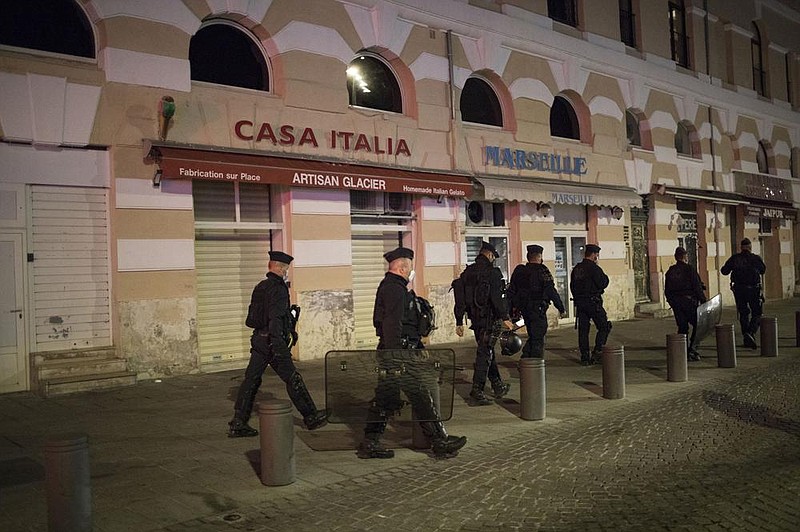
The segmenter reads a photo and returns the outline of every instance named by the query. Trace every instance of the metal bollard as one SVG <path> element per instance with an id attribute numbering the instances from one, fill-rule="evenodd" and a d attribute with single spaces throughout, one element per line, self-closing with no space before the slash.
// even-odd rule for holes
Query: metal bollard
<path id="1" fill-rule="evenodd" d="M 518 365 L 520 377 L 520 417 L 524 420 L 541 420 L 545 418 L 546 406 L 546 394 L 545 363 L 544 359 L 538 358 L 521 358 Z"/>
<path id="2" fill-rule="evenodd" d="M 778 334 L 777 317 L 761 317 L 760 322 L 761 352 L 761 357 L 778 357 Z"/>
<path id="3" fill-rule="evenodd" d="M 723 368 L 736 368 L 736 354 L 734 324 L 719 324 L 715 326 L 716 344 L 718 367 Z"/>
<path id="4" fill-rule="evenodd" d="M 624 346 L 609 346 L 607 345 L 603 347 L 602 358 L 603 397 L 607 399 L 621 399 L 625 397 L 625 381 L 624 358 Z"/>
<path id="5" fill-rule="evenodd" d="M 67 435 L 60 439 L 48 441 L 44 449 L 45 457 L 46 493 L 48 512 L 48 530 L 54 532 L 92 531 L 90 466 L 88 448 L 88 438 L 84 435 Z"/>
<path id="6" fill-rule="evenodd" d="M 284 400 L 270 400 L 258 404 L 261 469 L 261 483 L 266 486 L 281 486 L 290 484 L 295 481 L 295 464 L 293 439 L 294 435 L 292 408 L 291 402 Z"/>
<path id="7" fill-rule="evenodd" d="M 667 380 L 670 382 L 684 382 L 688 380 L 687 343 L 687 338 L 686 334 L 667 334 Z"/>

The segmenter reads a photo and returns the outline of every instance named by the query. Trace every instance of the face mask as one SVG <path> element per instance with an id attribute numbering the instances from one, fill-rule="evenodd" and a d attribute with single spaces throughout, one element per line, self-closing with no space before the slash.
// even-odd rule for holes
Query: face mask
<path id="1" fill-rule="evenodd" d="M 409 274 L 408 281 L 409 283 L 413 282 L 413 281 L 415 277 L 415 271 L 413 270 L 411 270 Z"/>

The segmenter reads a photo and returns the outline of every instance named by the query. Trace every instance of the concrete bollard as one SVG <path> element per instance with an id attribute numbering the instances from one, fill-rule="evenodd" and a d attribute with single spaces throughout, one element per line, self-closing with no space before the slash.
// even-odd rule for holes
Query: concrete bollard
<path id="1" fill-rule="evenodd" d="M 48 513 L 48 530 L 52 532 L 79 532 L 92 530 L 91 493 L 90 467 L 87 436 L 74 434 L 47 442 L 44 450 L 45 458 L 46 493 Z"/>
<path id="2" fill-rule="evenodd" d="M 760 322 L 761 352 L 761 357 L 778 357 L 778 334 L 777 317 L 761 317 Z"/>
<path id="3" fill-rule="evenodd" d="M 292 484 L 295 480 L 294 433 L 292 407 L 291 402 L 284 400 L 269 400 L 258 404 L 261 469 L 261 483 L 266 486 L 280 486 Z"/>
<path id="4" fill-rule="evenodd" d="M 524 420 L 541 420 L 545 418 L 546 406 L 546 394 L 545 363 L 544 359 L 538 358 L 521 358 L 518 365 L 520 377 L 520 417 Z"/>
<path id="5" fill-rule="evenodd" d="M 684 382 L 688 380 L 687 345 L 687 338 L 686 334 L 667 334 L 667 380 L 670 382 Z"/>
<path id="6" fill-rule="evenodd" d="M 736 354 L 734 324 L 719 324 L 715 326 L 716 344 L 718 367 L 723 368 L 736 368 Z"/>
<path id="7" fill-rule="evenodd" d="M 624 346 L 610 346 L 606 345 L 603 349 L 602 356 L 603 397 L 607 399 L 621 399 L 625 397 L 625 381 L 624 358 Z"/>

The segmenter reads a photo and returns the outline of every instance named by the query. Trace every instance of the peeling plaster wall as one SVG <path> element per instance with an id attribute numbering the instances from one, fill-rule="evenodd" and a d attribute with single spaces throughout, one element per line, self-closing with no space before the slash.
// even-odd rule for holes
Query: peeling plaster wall
<path id="1" fill-rule="evenodd" d="M 436 319 L 437 329 L 428 337 L 427 344 L 431 345 L 455 342 L 461 340 L 455 333 L 455 320 L 453 311 L 454 301 L 452 292 L 449 292 L 450 286 L 436 285 L 427 285 L 427 298 L 433 307 L 436 314 Z M 473 338 L 470 336 L 465 333 L 465 338 Z"/>
<path id="2" fill-rule="evenodd" d="M 634 288 L 634 275 L 632 271 L 628 271 L 624 273 L 616 275 L 609 275 L 609 287 L 603 295 L 604 306 L 610 320 L 615 321 L 629 319 L 634 316 L 634 303 L 635 299 Z"/>
<path id="3" fill-rule="evenodd" d="M 192 298 L 175 298 L 177 299 L 125 301 L 119 303 L 120 345 L 122 355 L 127 358 L 129 366 L 138 373 L 138 377 L 146 379 L 198 372 L 199 355 L 196 316 L 197 312 L 196 299 Z"/>
<path id="4" fill-rule="evenodd" d="M 299 339 L 298 344 L 299 354 L 298 358 L 302 360 L 322 359 L 329 350 L 340 350 L 355 349 L 354 340 L 355 319 L 353 309 L 353 295 L 351 290 L 343 291 L 315 290 L 311 291 L 298 292 L 298 296 L 301 313 L 298 325 L 298 331 Z"/>

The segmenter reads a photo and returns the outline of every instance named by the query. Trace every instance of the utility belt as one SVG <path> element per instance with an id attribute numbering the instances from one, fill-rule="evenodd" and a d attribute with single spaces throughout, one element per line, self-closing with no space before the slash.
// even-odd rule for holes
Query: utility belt
<path id="1" fill-rule="evenodd" d="M 417 337 L 403 336 L 401 338 L 401 349 L 416 349 L 419 344 L 420 340 L 421 339 Z"/>
<path id="2" fill-rule="evenodd" d="M 264 337 L 268 337 L 270 334 L 268 330 L 269 329 L 263 328 L 265 329 L 256 329 L 253 331 L 253 335 Z"/>

